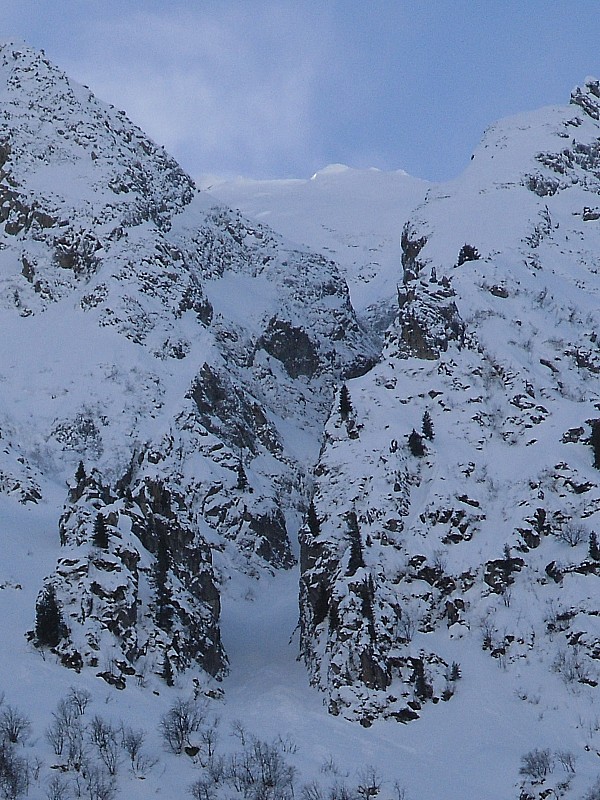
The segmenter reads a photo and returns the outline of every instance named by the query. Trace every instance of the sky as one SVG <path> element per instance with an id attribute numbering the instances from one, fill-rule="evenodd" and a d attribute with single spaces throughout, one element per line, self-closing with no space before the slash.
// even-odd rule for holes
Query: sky
<path id="1" fill-rule="evenodd" d="M 358 168 L 403 169 L 413 176 L 436 181 L 448 180 L 462 172 L 487 126 L 499 118 L 542 106 L 568 103 L 571 89 L 590 75 L 600 75 L 600 5 L 596 0 L 324 0 L 27 0 L 0 0 L 0 38 L 25 40 L 102 99 L 122 109 L 201 183 L 211 177 L 306 178 L 329 163 L 342 163 Z"/>

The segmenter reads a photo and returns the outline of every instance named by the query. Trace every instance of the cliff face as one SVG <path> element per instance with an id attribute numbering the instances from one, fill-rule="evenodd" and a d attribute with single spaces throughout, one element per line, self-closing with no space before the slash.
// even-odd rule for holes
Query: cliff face
<path id="1" fill-rule="evenodd" d="M 76 85 L 38 53 L 9 43 L 0 48 L 1 92 L 0 148 L 2 324 L 8 353 L 1 366 L 3 380 L 1 487 L 26 502 L 44 502 L 47 482 L 71 485 L 60 523 L 61 552 L 55 574 L 48 578 L 63 616 L 59 651 L 70 666 L 119 664 L 118 681 L 134 668 L 161 672 L 167 659 L 176 673 L 195 663 L 217 677 L 227 668 L 219 633 L 219 582 L 239 570 L 255 573 L 294 566 L 289 527 L 306 503 L 305 475 L 318 451 L 320 433 L 338 377 L 364 373 L 377 355 L 373 344 L 354 316 L 346 285 L 332 262 L 305 249 L 294 249 L 266 227 L 250 223 L 199 192 L 179 166 L 120 113 L 96 100 L 86 88 Z M 107 522 L 108 546 L 98 548 L 93 541 L 98 515 Z M 212 552 L 219 553 L 218 576 L 212 562 Z M 85 478 L 73 478 L 81 460 Z"/>
<path id="2" fill-rule="evenodd" d="M 488 131 L 464 176 L 440 189 L 433 188 L 403 229 L 395 322 L 387 329 L 381 360 L 367 375 L 347 383 L 352 410 L 345 414 L 337 401 L 325 429 L 325 444 L 315 472 L 314 518 L 302 530 L 301 622 L 303 655 L 314 682 L 327 694 L 330 710 L 368 724 L 380 714 L 406 720 L 425 714 L 432 703 L 451 700 L 458 687 L 458 659 L 467 672 L 474 644 L 527 681 L 540 658 L 549 674 L 584 685 L 596 685 L 597 628 L 594 586 L 600 566 L 593 544 L 599 517 L 600 495 L 590 436 L 600 410 L 598 384 L 599 346 L 598 109 L 597 82 L 574 91 L 571 105 L 504 120 Z"/>

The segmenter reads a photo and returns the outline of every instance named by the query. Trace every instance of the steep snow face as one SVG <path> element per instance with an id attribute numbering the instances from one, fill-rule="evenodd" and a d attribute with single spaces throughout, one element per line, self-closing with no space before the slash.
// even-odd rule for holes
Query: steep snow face
<path id="1" fill-rule="evenodd" d="M 430 704 L 461 702 L 459 677 L 472 671 L 480 649 L 513 675 L 524 695 L 541 694 L 545 704 L 562 695 L 561 682 L 574 694 L 573 703 L 584 717 L 597 698 L 597 605 L 594 588 L 600 566 L 593 536 L 600 521 L 600 488 L 589 439 L 591 422 L 600 417 L 599 281 L 600 217 L 598 198 L 600 162 L 597 83 L 590 82 L 569 107 L 552 108 L 506 120 L 490 128 L 463 177 L 431 191 L 402 234 L 403 283 L 398 292 L 396 319 L 386 333 L 382 359 L 366 376 L 347 382 L 349 401 L 338 399 L 326 427 L 326 442 L 317 468 L 313 510 L 302 532 L 301 581 L 302 652 L 315 684 L 325 691 L 331 712 L 369 723 L 379 715 L 407 720 L 441 712 Z"/>
<path id="2" fill-rule="evenodd" d="M 401 171 L 387 173 L 375 169 L 359 170 L 337 164 L 317 172 L 310 180 L 253 181 L 245 179 L 209 186 L 209 192 L 220 200 L 254 218 L 265 222 L 293 241 L 301 242 L 335 260 L 340 266 L 349 286 L 353 305 L 376 329 L 383 330 L 392 320 L 396 287 L 402 278 L 399 254 L 400 231 L 415 207 L 421 203 L 429 186 L 426 182 L 412 177 Z"/>
<path id="3" fill-rule="evenodd" d="M 305 503 L 306 472 L 316 459 L 334 385 L 341 377 L 362 374 L 376 359 L 376 347 L 355 318 L 347 287 L 333 262 L 304 248 L 290 246 L 266 227 L 248 222 L 199 192 L 177 163 L 124 117 L 63 75 L 40 54 L 8 42 L 0 48 L 0 323 L 6 348 L 0 369 L 2 387 L 0 489 L 26 503 L 51 497 L 51 483 L 71 486 L 61 522 L 61 544 L 68 549 L 45 586 L 62 612 L 58 653 L 71 665 L 111 663 L 121 665 L 113 679 L 124 681 L 132 662 L 159 672 L 167 661 L 175 672 L 195 663 L 214 676 L 226 668 L 218 631 L 219 602 L 216 586 L 238 570 L 260 573 L 295 564 L 290 535 Z M 107 524 L 108 545 L 94 545 L 94 531 L 100 517 Z M 81 460 L 84 478 L 73 478 Z"/>

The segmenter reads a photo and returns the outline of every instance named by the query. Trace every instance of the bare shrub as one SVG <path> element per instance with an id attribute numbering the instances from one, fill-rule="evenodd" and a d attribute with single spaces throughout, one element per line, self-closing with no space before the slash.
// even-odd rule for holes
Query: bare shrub
<path id="1" fill-rule="evenodd" d="M 90 692 L 84 689 L 75 687 L 70 687 L 67 697 L 67 702 L 71 704 L 72 706 L 81 717 L 84 713 L 92 698 L 92 696 Z"/>
<path id="2" fill-rule="evenodd" d="M 297 744 L 293 738 L 289 735 L 284 738 L 280 735 L 278 735 L 276 742 L 279 747 L 283 753 L 295 754 L 298 750 Z"/>
<path id="3" fill-rule="evenodd" d="M 356 792 L 364 800 L 375 797 L 379 794 L 382 784 L 382 779 L 373 766 L 368 766 L 361 769 L 358 774 L 358 782 Z"/>
<path id="4" fill-rule="evenodd" d="M 31 733 L 31 723 L 27 716 L 23 714 L 15 708 L 11 706 L 6 706 L 0 713 L 0 740 L 13 744 L 25 744 Z"/>
<path id="5" fill-rule="evenodd" d="M 356 796 L 350 788 L 343 782 L 338 782 L 336 781 L 330 789 L 328 800 L 356 800 Z"/>
<path id="6" fill-rule="evenodd" d="M 175 754 L 181 754 L 185 746 L 190 744 L 189 736 L 199 730 L 204 719 L 205 711 L 193 700 L 185 700 L 179 697 L 166 714 L 162 717 L 159 728 L 167 747 Z"/>
<path id="7" fill-rule="evenodd" d="M 66 740 L 68 731 L 75 720 L 75 711 L 72 705 L 69 701 L 63 699 L 59 703 L 56 711 L 52 713 L 52 721 L 46 731 L 46 737 L 53 749 L 56 755 L 62 755 Z"/>
<path id="8" fill-rule="evenodd" d="M 253 798 L 253 800 L 292 800 L 294 793 L 293 781 L 295 772 L 294 768 L 285 762 L 280 751 L 276 746 L 254 738 L 251 743 L 241 752 L 231 756 L 225 768 L 224 778 L 228 785 L 242 794 L 244 798 Z"/>
<path id="9" fill-rule="evenodd" d="M 556 538 L 572 547 L 574 547 L 582 542 L 588 540 L 588 532 L 584 526 L 572 520 L 565 522 L 565 524 L 553 532 Z"/>
<path id="10" fill-rule="evenodd" d="M 64 777 L 60 775 L 53 775 L 47 785 L 46 794 L 47 800 L 68 800 L 71 796 L 71 794 L 68 783 Z"/>
<path id="11" fill-rule="evenodd" d="M 406 643 L 410 642 L 414 636 L 417 625 L 417 620 L 414 614 L 413 614 L 406 609 L 398 609 L 397 613 L 396 628 L 398 638 L 402 641 Z"/>
<path id="12" fill-rule="evenodd" d="M 509 608 L 511 604 L 512 598 L 512 588 L 508 585 L 503 585 L 500 592 L 505 607 Z"/>
<path id="13" fill-rule="evenodd" d="M 200 738 L 202 758 L 203 765 L 206 766 L 214 759 L 218 738 L 219 718 L 214 718 L 209 725 L 201 727 L 200 732 Z"/>
<path id="14" fill-rule="evenodd" d="M 129 726 L 122 725 L 121 730 L 121 743 L 130 760 L 132 769 L 134 769 L 135 762 L 141 752 L 145 741 L 146 735 L 145 731 L 141 729 L 135 729 Z"/>
<path id="15" fill-rule="evenodd" d="M 337 764 L 334 760 L 332 755 L 329 755 L 329 757 L 323 761 L 320 767 L 320 772 L 324 774 L 332 774 L 337 775 L 341 773 Z"/>
<path id="16" fill-rule="evenodd" d="M 539 749 L 536 748 L 522 756 L 519 773 L 538 781 L 543 780 L 554 768 L 554 758 L 549 748 Z"/>
<path id="17" fill-rule="evenodd" d="M 447 568 L 448 556 L 448 551 L 444 548 L 434 549 L 432 561 L 433 568 L 444 574 Z"/>
<path id="18" fill-rule="evenodd" d="M 245 746 L 248 738 L 248 734 L 243 724 L 240 720 L 234 720 L 231 725 L 231 735 L 236 737 L 239 739 L 242 746 Z"/>
<path id="19" fill-rule="evenodd" d="M 146 736 L 145 730 L 140 729 L 134 729 L 128 726 L 121 726 L 121 743 L 123 748 L 128 755 L 132 771 L 138 776 L 144 777 L 158 761 L 142 751 L 145 740 Z"/>
<path id="20" fill-rule="evenodd" d="M 555 752 L 556 759 L 561 766 L 564 770 L 566 772 L 574 774 L 575 772 L 575 765 L 576 757 L 571 751 L 560 750 Z"/>
<path id="21" fill-rule="evenodd" d="M 496 633 L 496 629 L 491 616 L 488 614 L 482 618 L 480 622 L 480 626 L 482 634 L 482 647 L 484 650 L 489 649 L 489 650 L 493 649 L 494 641 Z"/>
<path id="22" fill-rule="evenodd" d="M 65 731 L 65 753 L 68 767 L 76 771 L 80 770 L 86 761 L 88 750 L 83 727 L 79 719 L 77 717 Z"/>
<path id="23" fill-rule="evenodd" d="M 89 726 L 88 733 L 90 741 L 97 749 L 100 757 L 110 776 L 116 775 L 121 761 L 121 754 L 118 739 L 118 731 L 107 722 L 100 717 L 96 715 L 92 720 Z"/>
<path id="24" fill-rule="evenodd" d="M 567 650 L 560 650 L 552 665 L 553 670 L 559 674 L 565 683 L 582 682 L 586 682 L 589 678 L 588 672 L 582 655 L 578 647 L 574 646 Z"/>
<path id="25" fill-rule="evenodd" d="M 313 782 L 303 785 L 301 791 L 301 800 L 324 800 L 324 796 L 322 788 L 315 780 Z"/>
<path id="26" fill-rule="evenodd" d="M 217 800 L 218 795 L 217 792 L 217 788 L 214 782 L 209 779 L 200 779 L 190 786 L 190 794 L 197 800 Z"/>
<path id="27" fill-rule="evenodd" d="M 394 783 L 394 788 L 395 800 L 407 800 L 407 789 L 403 786 L 396 780 Z"/>
<path id="28" fill-rule="evenodd" d="M 6 800 L 14 800 L 27 793 L 29 785 L 29 767 L 26 759 L 16 754 L 14 745 L 5 740 L 0 743 L 0 796 Z"/>
<path id="29" fill-rule="evenodd" d="M 87 797 L 91 800 L 113 800 L 116 794 L 117 788 L 115 779 L 103 766 L 96 764 L 90 764 L 87 769 L 84 778 L 84 785 Z"/>
<path id="30" fill-rule="evenodd" d="M 211 780 L 216 784 L 221 784 L 225 782 L 226 767 L 225 758 L 222 756 L 216 756 L 205 766 L 206 773 Z"/>

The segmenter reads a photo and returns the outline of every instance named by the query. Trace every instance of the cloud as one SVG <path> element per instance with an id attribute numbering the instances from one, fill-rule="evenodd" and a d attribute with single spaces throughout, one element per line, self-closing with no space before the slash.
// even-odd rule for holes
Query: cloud
<path id="1" fill-rule="evenodd" d="M 327 69 L 335 36 L 326 7 L 276 2 L 203 5 L 201 10 L 124 11 L 114 17 L 97 19 L 80 33 L 78 51 L 62 66 L 102 98 L 125 110 L 128 116 L 177 157 L 192 175 L 215 170 L 232 174 L 241 171 L 258 176 L 291 173 L 308 158 L 317 136 L 314 107 L 322 76 Z"/>

